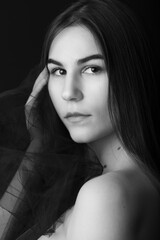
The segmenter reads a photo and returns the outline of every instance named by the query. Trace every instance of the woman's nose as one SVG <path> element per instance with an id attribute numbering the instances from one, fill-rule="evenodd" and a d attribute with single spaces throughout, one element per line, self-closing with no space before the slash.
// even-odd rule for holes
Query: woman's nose
<path id="1" fill-rule="evenodd" d="M 79 101 L 83 99 L 83 94 L 80 86 L 78 86 L 78 82 L 77 79 L 73 79 L 69 78 L 71 79 L 66 79 L 62 93 L 62 98 L 67 101 Z"/>

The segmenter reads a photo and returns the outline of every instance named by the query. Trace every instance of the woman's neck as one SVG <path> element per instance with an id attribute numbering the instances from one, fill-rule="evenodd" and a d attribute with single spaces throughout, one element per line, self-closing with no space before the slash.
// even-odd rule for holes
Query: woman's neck
<path id="1" fill-rule="evenodd" d="M 102 138 L 94 142 L 89 143 L 89 145 L 94 152 L 95 152 L 101 163 L 105 168 L 106 165 L 106 170 L 107 172 L 119 170 L 124 169 L 129 166 L 133 165 L 134 163 L 130 156 L 128 155 L 121 142 L 115 134 L 113 133 L 112 135 Z"/>

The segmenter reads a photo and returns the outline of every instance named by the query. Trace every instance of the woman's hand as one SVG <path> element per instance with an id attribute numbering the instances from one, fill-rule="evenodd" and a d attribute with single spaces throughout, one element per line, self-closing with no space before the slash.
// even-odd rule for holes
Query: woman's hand
<path id="1" fill-rule="evenodd" d="M 31 93 L 25 105 L 25 106 L 26 126 L 30 133 L 31 139 L 32 140 L 40 139 L 41 135 L 40 131 L 40 127 L 36 118 L 36 114 L 33 113 L 35 113 L 37 96 L 44 86 L 47 84 L 48 80 L 48 72 L 46 68 L 44 68 L 42 72 L 39 75 L 35 82 Z"/>
<path id="2" fill-rule="evenodd" d="M 42 72 L 39 75 L 35 82 L 31 93 L 27 101 L 25 106 L 33 106 L 36 98 L 38 94 L 46 84 L 48 80 L 48 72 L 46 68 L 44 68 Z"/>

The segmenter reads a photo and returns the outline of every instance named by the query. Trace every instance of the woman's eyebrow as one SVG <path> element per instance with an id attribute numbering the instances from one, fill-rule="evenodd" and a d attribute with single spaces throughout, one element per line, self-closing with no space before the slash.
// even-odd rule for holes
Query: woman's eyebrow
<path id="1" fill-rule="evenodd" d="M 84 58 L 78 60 L 77 63 L 79 65 L 88 61 L 96 59 L 100 59 L 104 60 L 104 57 L 100 54 L 95 54 L 88 56 Z M 47 62 L 47 66 L 49 64 L 53 64 L 61 66 L 62 66 L 64 65 L 60 62 L 51 58 L 49 58 Z"/>
<path id="2" fill-rule="evenodd" d="M 94 59 L 102 59 L 103 60 L 104 59 L 102 55 L 100 54 L 94 54 L 89 56 L 88 56 L 84 58 L 78 60 L 77 63 L 80 64 L 81 64 Z"/>
<path id="3" fill-rule="evenodd" d="M 49 58 L 47 61 L 47 66 L 49 64 L 53 64 L 61 66 L 63 66 L 63 64 L 56 60 Z"/>

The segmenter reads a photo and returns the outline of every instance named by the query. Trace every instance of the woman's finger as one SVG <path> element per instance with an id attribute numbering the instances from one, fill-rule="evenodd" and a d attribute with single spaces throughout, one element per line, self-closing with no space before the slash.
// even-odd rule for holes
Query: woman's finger
<path id="1" fill-rule="evenodd" d="M 39 92 L 40 92 L 43 87 L 47 84 L 48 80 L 48 72 L 46 68 L 46 66 L 44 69 L 39 75 L 35 82 L 31 93 L 26 103 L 26 105 L 32 105 L 34 101 L 34 100 Z"/>

